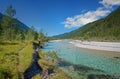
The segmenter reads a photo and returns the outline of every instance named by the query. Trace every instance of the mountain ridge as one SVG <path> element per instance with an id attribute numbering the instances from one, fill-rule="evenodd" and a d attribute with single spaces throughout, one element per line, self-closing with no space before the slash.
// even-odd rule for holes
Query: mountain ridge
<path id="1" fill-rule="evenodd" d="M 98 20 L 87 24 L 77 29 L 70 32 L 54 36 L 52 37 L 56 38 L 69 39 L 73 38 L 72 39 L 90 40 L 96 40 L 100 41 L 98 40 L 102 41 L 103 39 L 103 41 L 107 40 L 111 40 L 111 41 L 115 40 L 119 40 L 120 38 L 120 30 L 119 32 L 120 28 L 120 7 L 119 7 L 114 11 L 109 14 L 109 15 L 104 18 Z"/>
<path id="2" fill-rule="evenodd" d="M 26 31 L 30 28 L 29 27 L 19 20 L 14 18 L 18 24 L 18 28 L 24 31 Z M 0 15 L 0 21 L 2 21 L 2 19 L 5 15 L 4 16 L 1 12 Z"/>

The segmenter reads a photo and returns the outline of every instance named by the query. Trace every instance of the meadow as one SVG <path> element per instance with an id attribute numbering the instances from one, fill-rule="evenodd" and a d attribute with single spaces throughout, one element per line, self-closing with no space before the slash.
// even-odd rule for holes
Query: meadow
<path id="1" fill-rule="evenodd" d="M 23 69 L 26 65 L 27 68 L 27 65 L 25 64 L 29 63 L 29 60 L 26 61 L 28 62 L 24 61 L 23 61 L 26 56 L 28 57 L 28 56 L 33 53 L 28 52 L 30 53 L 27 53 L 28 50 L 26 51 L 27 48 L 32 47 L 28 45 L 31 43 L 24 42 L 14 41 L 15 42 L 7 41 L 1 41 L 0 44 L 0 79 L 18 79 L 20 73 L 19 69 L 20 71 L 20 66 L 18 65 L 23 65 Z"/>
<path id="2" fill-rule="evenodd" d="M 25 72 L 25 71 L 30 65 L 33 60 L 33 56 L 32 58 L 34 52 L 32 44 L 32 42 L 28 42 L 22 41 L 23 42 L 17 41 L 12 42 L 10 41 L 1 41 L 0 44 L 0 79 L 20 79 L 18 78 L 24 79 L 23 73 Z M 56 74 L 55 76 L 50 76 L 50 79 L 69 79 L 69 77 L 63 72 L 58 68 L 55 66 L 56 60 L 56 56 L 54 52 L 52 53 L 50 54 L 52 55 L 48 55 L 48 53 L 45 53 L 41 51 L 39 53 L 40 58 L 38 62 L 41 67 L 45 70 L 51 67 L 55 69 L 53 70 L 57 73 Z M 32 77 L 34 78 L 31 79 L 42 79 L 42 76 L 39 74 L 38 74 Z M 50 56 L 51 60 L 49 62 L 46 60 L 46 56 L 47 57 Z M 54 62 L 51 61 L 54 59 Z"/>

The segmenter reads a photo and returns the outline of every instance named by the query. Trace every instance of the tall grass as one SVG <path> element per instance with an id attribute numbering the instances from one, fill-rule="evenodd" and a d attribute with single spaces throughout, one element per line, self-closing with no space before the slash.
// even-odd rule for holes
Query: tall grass
<path id="1" fill-rule="evenodd" d="M 0 79 L 17 79 L 22 75 L 18 75 L 22 72 L 24 72 L 24 71 L 29 65 L 32 59 L 32 55 L 33 51 L 32 47 L 32 43 L 28 42 L 24 42 L 14 41 L 15 42 L 11 41 L 13 42 L 9 41 L 4 41 L 0 42 Z"/>
<path id="2" fill-rule="evenodd" d="M 55 51 L 51 51 L 49 52 L 40 52 L 39 55 L 41 59 L 37 62 L 42 66 L 42 68 L 45 70 L 51 68 L 53 68 L 56 73 L 56 75 L 52 76 L 50 76 L 50 79 L 70 79 L 70 77 L 69 77 L 61 70 L 56 66 L 57 58 L 57 52 Z M 41 76 L 37 75 L 37 76 L 32 79 L 37 79 L 41 78 Z M 38 77 L 39 77 L 40 78 L 38 78 Z"/>
<path id="3" fill-rule="evenodd" d="M 17 69 L 18 63 L 18 59 L 19 53 L 18 55 L 19 50 L 25 46 L 25 43 L 17 42 L 18 41 L 13 42 L 7 41 L 4 41 L 0 42 L 0 79 L 17 79 L 18 77 L 18 67 Z"/>
<path id="4" fill-rule="evenodd" d="M 29 43 L 24 49 L 19 52 L 19 57 L 20 63 L 19 61 L 20 65 L 20 69 L 18 69 L 22 72 L 24 72 L 30 64 L 32 61 L 32 56 L 34 52 L 32 47 L 32 43 Z"/>
<path id="5" fill-rule="evenodd" d="M 0 79 L 19 79 L 21 76 L 21 79 L 25 79 L 23 77 L 23 72 L 29 67 L 31 62 L 32 62 L 33 57 L 32 56 L 34 52 L 32 45 L 32 43 L 30 42 L 26 42 L 12 41 L 14 42 L 7 41 L 4 41 L 0 42 Z M 41 59 L 38 62 L 40 66 L 42 66 L 43 69 L 48 69 L 46 68 L 54 67 L 54 69 L 57 74 L 57 75 L 50 78 L 51 79 L 69 79 L 69 77 L 63 72 L 59 69 L 56 66 L 55 68 L 55 63 L 51 60 L 56 59 L 56 53 L 54 52 L 50 54 L 41 52 L 39 52 L 39 55 Z M 38 74 L 38 75 L 35 76 L 31 79 L 42 79 L 42 76 Z M 49 57 L 50 55 L 50 62 L 47 61 L 46 57 Z M 57 61 L 55 60 L 54 60 L 55 62 Z"/>

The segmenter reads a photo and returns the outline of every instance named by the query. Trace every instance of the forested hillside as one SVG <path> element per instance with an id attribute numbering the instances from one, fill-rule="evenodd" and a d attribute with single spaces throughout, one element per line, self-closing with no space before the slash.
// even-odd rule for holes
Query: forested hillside
<path id="1" fill-rule="evenodd" d="M 17 21 L 15 22 L 18 23 L 20 29 L 27 30 L 29 29 L 29 27 L 20 21 L 16 19 L 13 19 Z M 0 25 L 2 22 L 3 17 L 7 17 L 1 13 L 0 14 Z"/>
<path id="2" fill-rule="evenodd" d="M 83 26 L 76 30 L 72 31 L 68 33 L 63 34 L 55 36 L 53 37 L 58 38 L 68 38 L 77 39 L 86 40 L 90 40 L 105 41 L 120 41 L 120 6 L 119 8 L 111 13 L 106 17 L 104 18 L 91 23 L 89 23 Z"/>
<path id="3" fill-rule="evenodd" d="M 25 25 L 25 24 L 18 20 L 14 17 L 16 15 L 16 11 L 12 6 L 11 4 L 6 10 L 3 15 L 1 12 L 0 15 L 0 40 L 11 40 L 9 41 L 16 40 L 32 40 L 37 39 L 38 35 L 39 34 L 35 31 L 34 26 L 29 27 Z"/>

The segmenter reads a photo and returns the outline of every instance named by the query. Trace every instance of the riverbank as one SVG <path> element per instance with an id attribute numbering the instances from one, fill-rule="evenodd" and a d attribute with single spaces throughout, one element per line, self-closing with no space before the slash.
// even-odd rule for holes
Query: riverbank
<path id="1" fill-rule="evenodd" d="M 24 79 L 32 79 L 30 78 L 35 79 L 64 79 L 62 78 L 66 79 L 70 79 L 69 76 L 68 76 L 55 65 L 57 61 L 56 56 L 56 52 L 52 51 L 54 52 L 48 52 L 50 53 L 46 52 L 42 52 L 40 49 L 40 48 L 39 44 L 38 44 L 34 42 L 33 45 L 33 49 L 32 48 L 30 49 L 35 50 L 34 51 L 32 56 L 34 56 L 30 58 L 32 58 L 32 62 L 30 63 L 28 64 L 30 64 L 28 68 L 25 70 L 24 75 Z"/>
<path id="2" fill-rule="evenodd" d="M 87 41 L 75 40 L 71 40 L 73 41 L 68 42 L 78 47 L 83 48 L 97 50 L 107 51 L 120 52 L 120 42 L 101 42 L 89 41 L 91 42 Z"/>

